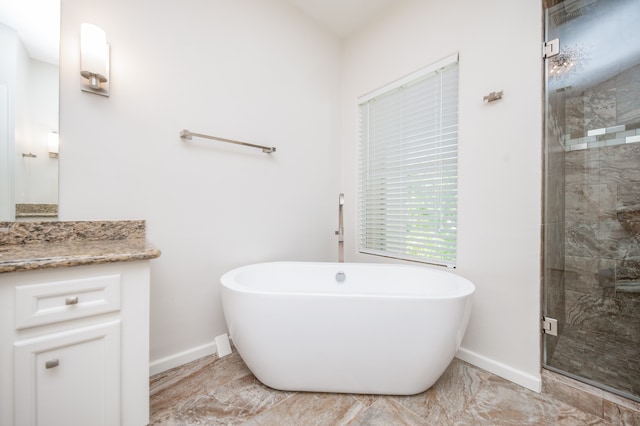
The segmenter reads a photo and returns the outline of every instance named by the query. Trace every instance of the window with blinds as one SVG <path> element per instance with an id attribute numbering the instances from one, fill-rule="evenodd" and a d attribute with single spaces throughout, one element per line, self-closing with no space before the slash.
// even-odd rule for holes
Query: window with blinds
<path id="1" fill-rule="evenodd" d="M 456 256 L 457 224 L 458 60 L 456 54 L 359 99 L 359 251 L 365 253 L 450 266 L 455 266 Z"/>

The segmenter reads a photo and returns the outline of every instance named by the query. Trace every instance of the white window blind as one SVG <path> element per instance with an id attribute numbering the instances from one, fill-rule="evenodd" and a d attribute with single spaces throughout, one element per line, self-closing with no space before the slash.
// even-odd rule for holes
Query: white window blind
<path id="1" fill-rule="evenodd" d="M 456 261 L 458 100 L 458 61 L 457 54 L 359 99 L 359 252 L 398 258 L 454 266 Z"/>

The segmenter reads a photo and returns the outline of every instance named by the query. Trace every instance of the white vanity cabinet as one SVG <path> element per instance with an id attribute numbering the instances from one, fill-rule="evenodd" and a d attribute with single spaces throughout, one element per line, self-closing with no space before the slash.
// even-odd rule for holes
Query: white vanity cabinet
<path id="1" fill-rule="evenodd" d="M 143 426 L 149 423 L 149 260 L 134 261 L 8 273 L 0 274 L 0 425 L 108 426 L 115 425 Z"/>

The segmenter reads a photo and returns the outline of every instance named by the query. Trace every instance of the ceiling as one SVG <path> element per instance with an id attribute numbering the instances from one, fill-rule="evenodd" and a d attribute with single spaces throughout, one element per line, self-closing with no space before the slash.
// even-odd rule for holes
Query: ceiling
<path id="1" fill-rule="evenodd" d="M 58 64 L 60 7 L 60 0 L 0 0 L 0 22 L 16 30 L 31 57 L 37 60 L 54 64 Z"/>
<path id="2" fill-rule="evenodd" d="M 60 7 L 60 0 L 0 0 L 0 22 L 16 30 L 23 42 L 30 56 L 35 59 L 54 64 L 58 63 Z M 376 17 L 393 4 L 405 0 L 286 0 L 286 1 L 341 38 L 347 37 L 360 27 Z"/>
<path id="3" fill-rule="evenodd" d="M 291 4 L 298 8 L 304 13 L 329 30 L 342 38 L 349 36 L 359 28 L 379 15 L 393 4 L 401 2 L 405 0 L 286 0 Z"/>

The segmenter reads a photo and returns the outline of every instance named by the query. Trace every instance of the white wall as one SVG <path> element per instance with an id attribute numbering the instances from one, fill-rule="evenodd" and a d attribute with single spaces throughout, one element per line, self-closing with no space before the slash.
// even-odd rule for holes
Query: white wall
<path id="1" fill-rule="evenodd" d="M 15 114 L 14 120 L 15 128 L 15 140 L 14 189 L 14 203 L 23 201 L 21 188 L 26 177 L 26 173 L 34 164 L 43 158 L 38 158 L 23 157 L 22 153 L 32 153 L 37 155 L 37 152 L 33 152 L 31 127 L 29 122 L 30 114 L 30 64 L 31 60 L 20 38 L 18 38 L 17 49 L 17 53 L 15 61 L 16 71 Z"/>
<path id="2" fill-rule="evenodd" d="M 16 92 L 18 84 L 16 62 L 20 46 L 20 42 L 16 32 L 0 22 L 0 220 L 13 220 L 15 216 L 14 195 L 14 184 L 13 175 L 16 151 L 15 145 Z"/>
<path id="3" fill-rule="evenodd" d="M 407 0 L 346 41 L 343 54 L 342 158 L 343 162 L 342 186 L 346 197 L 346 260 L 384 262 L 382 258 L 357 253 L 355 230 L 357 226 L 356 210 L 357 97 L 369 92 L 455 52 L 460 53 L 458 259 L 456 273 L 473 280 L 477 288 L 471 320 L 459 357 L 532 389 L 540 388 L 540 294 L 541 154 L 541 78 L 541 2 L 525 0 L 491 0 L 480 2 L 457 0 L 442 2 Z M 503 100 L 490 104 L 483 103 L 483 96 L 495 90 L 504 90 Z"/>
<path id="4" fill-rule="evenodd" d="M 356 254 L 356 98 L 458 50 L 460 54 L 459 253 L 457 273 L 473 280 L 477 287 L 473 315 L 459 357 L 531 388 L 539 387 L 540 234 L 541 172 L 541 7 L 537 2 L 508 0 L 428 2 L 421 0 L 400 2 L 373 25 L 349 38 L 344 45 L 279 0 L 192 0 L 168 5 L 149 0 L 101 2 L 94 0 L 62 0 L 61 83 L 61 151 L 60 216 L 62 220 L 147 219 L 148 236 L 164 253 L 152 263 L 151 361 L 162 368 L 195 355 L 194 347 L 209 352 L 214 336 L 225 331 L 217 286 L 220 274 L 234 266 L 268 260 L 334 260 L 337 192 L 346 192 L 346 256 L 350 261 L 379 261 L 383 259 Z M 111 47 L 111 98 L 82 93 L 79 88 L 78 32 L 81 21 L 103 26 Z M 278 147 L 273 155 L 207 141 L 181 142 L 177 134 L 182 128 Z M 504 90 L 504 100 L 488 106 L 481 98 L 494 90 Z"/>
<path id="5" fill-rule="evenodd" d="M 212 350 L 213 337 L 226 331 L 220 300 L 219 277 L 231 268 L 250 263 L 274 260 L 334 260 L 336 253 L 337 201 L 340 175 L 339 112 L 340 42 L 281 0 L 191 0 L 179 2 L 132 1 L 63 0 L 61 14 L 60 216 L 61 220 L 146 219 L 148 237 L 163 253 L 152 264 L 151 325 L 151 361 L 158 370 Z M 107 98 L 80 92 L 78 29 L 83 21 L 103 27 L 111 48 L 111 96 Z M 259 150 L 196 139 L 185 144 L 178 136 L 183 129 L 277 147 L 271 156 Z"/>
<path id="6" fill-rule="evenodd" d="M 58 111 L 59 75 L 57 66 L 33 59 L 26 56 L 24 67 L 25 80 L 24 93 L 20 97 L 25 109 L 23 121 L 19 127 L 23 130 L 16 132 L 16 143 L 17 153 L 15 174 L 15 203 L 41 203 L 58 204 L 58 159 L 49 156 L 48 147 L 48 133 L 58 130 Z M 33 153 L 37 158 L 23 158 L 21 153 Z"/>
<path id="7" fill-rule="evenodd" d="M 58 168 L 57 159 L 48 157 L 47 133 L 58 129 L 58 66 L 31 59 L 17 33 L 0 22 L 0 84 L 3 92 L 7 93 L 6 99 L 0 99 L 0 146 L 0 220 L 13 220 L 15 213 L 15 203 L 57 203 L 58 181 Z M 34 153 L 36 158 L 23 157 L 22 153 Z"/>

